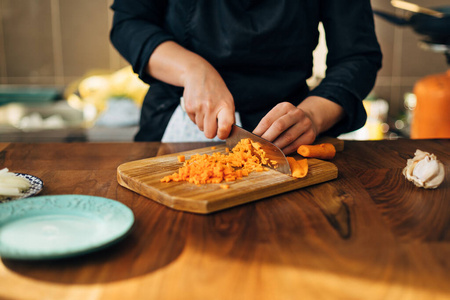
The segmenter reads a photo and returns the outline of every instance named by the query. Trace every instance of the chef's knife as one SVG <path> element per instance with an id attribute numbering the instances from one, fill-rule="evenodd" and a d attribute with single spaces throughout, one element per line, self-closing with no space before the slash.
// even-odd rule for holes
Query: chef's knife
<path id="1" fill-rule="evenodd" d="M 268 159 L 272 160 L 277 162 L 277 167 L 272 169 L 291 176 L 291 170 L 288 162 L 283 152 L 277 146 L 270 142 L 242 128 L 236 125 L 233 125 L 229 136 L 226 140 L 226 146 L 231 149 L 242 139 L 249 138 L 254 142 L 257 142 L 261 144 L 262 148 L 265 152 Z"/>

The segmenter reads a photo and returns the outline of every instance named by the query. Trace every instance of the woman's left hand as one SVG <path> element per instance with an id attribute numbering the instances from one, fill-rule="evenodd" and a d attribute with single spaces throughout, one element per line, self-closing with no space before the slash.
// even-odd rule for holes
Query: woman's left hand
<path id="1" fill-rule="evenodd" d="M 296 151 L 300 145 L 313 143 L 319 133 L 321 133 L 329 129 L 343 118 L 345 114 L 343 108 L 339 105 L 325 98 L 314 96 L 310 96 L 302 101 L 300 105 L 296 106 L 288 102 L 282 102 L 277 105 L 264 116 L 258 125 L 254 130 L 253 133 L 267 140 L 272 142 L 282 150 L 286 154 L 290 154 Z"/>
<path id="2" fill-rule="evenodd" d="M 317 133 L 317 129 L 310 116 L 301 109 L 288 102 L 282 102 L 277 105 L 259 122 L 258 126 L 254 129 L 253 133 L 267 140 L 272 142 L 282 150 L 285 154 L 289 154 L 297 150 L 298 147 L 303 144 L 310 144 L 315 140 Z"/>

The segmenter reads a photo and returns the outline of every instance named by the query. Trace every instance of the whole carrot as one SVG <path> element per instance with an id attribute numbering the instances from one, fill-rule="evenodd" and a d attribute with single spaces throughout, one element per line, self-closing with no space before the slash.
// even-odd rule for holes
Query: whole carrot
<path id="1" fill-rule="evenodd" d="M 324 144 L 314 145 L 302 145 L 298 148 L 297 152 L 304 157 L 313 158 L 326 159 L 328 160 L 333 159 L 336 153 L 336 150 L 333 144 L 329 143 L 322 143 Z"/>

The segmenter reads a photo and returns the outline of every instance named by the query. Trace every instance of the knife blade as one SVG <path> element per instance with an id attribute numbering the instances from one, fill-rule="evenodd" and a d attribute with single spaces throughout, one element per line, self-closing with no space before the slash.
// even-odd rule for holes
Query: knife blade
<path id="1" fill-rule="evenodd" d="M 283 152 L 277 146 L 270 142 L 234 124 L 232 127 L 229 137 L 226 140 L 226 146 L 231 149 L 242 139 L 249 138 L 254 142 L 257 142 L 261 144 L 262 148 L 266 153 L 266 157 L 272 160 L 277 162 L 277 167 L 272 169 L 291 176 L 291 170 L 288 162 Z"/>

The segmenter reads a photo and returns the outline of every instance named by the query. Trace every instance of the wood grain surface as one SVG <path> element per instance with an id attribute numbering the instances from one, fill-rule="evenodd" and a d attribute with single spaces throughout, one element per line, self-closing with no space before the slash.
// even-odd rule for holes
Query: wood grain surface
<path id="1" fill-rule="evenodd" d="M 208 184 L 198 185 L 187 182 L 177 182 L 161 183 L 161 179 L 165 176 L 170 175 L 177 171 L 183 164 L 176 159 L 179 154 L 185 155 L 187 159 L 196 154 L 204 154 L 211 155 L 216 152 L 225 153 L 225 144 L 214 147 L 209 147 L 151 158 L 124 163 L 117 168 L 117 176 L 119 184 L 138 193 L 173 209 L 198 213 L 209 213 L 258 200 L 293 190 L 335 179 L 338 175 L 337 167 L 333 163 L 315 159 L 308 159 L 309 170 L 306 177 L 297 179 L 272 169 L 262 172 L 251 172 L 249 176 L 233 182 L 228 182 L 230 189 L 222 189 L 219 184 Z"/>
<path id="2" fill-rule="evenodd" d="M 6 148 L 9 144 L 10 143 L 0 143 L 0 151 Z"/>
<path id="3" fill-rule="evenodd" d="M 450 299 L 450 140 L 418 140 L 400 139 L 393 141 L 346 141 L 344 150 L 331 161 L 339 168 L 339 177 L 335 180 L 299 189 L 206 215 L 173 210 L 121 186 L 117 182 L 117 167 L 127 162 L 210 146 L 206 143 L 172 144 L 148 143 L 93 143 L 41 144 L 11 143 L 0 151 L 0 165 L 13 171 L 36 175 L 44 181 L 43 195 L 68 194 L 84 194 L 105 197 L 119 201 L 131 208 L 137 221 L 128 236 L 114 246 L 86 255 L 54 261 L 25 261 L 2 259 L 0 263 L 0 299 L 194 299 L 393 299 Z M 446 178 L 437 190 L 424 190 L 405 180 L 401 171 L 417 149 L 433 153 L 445 164 Z"/>

